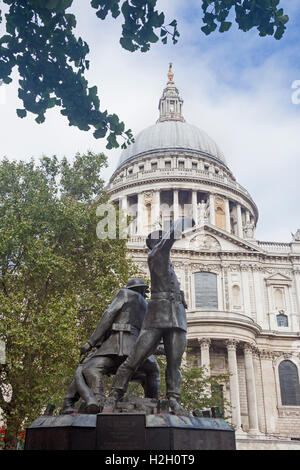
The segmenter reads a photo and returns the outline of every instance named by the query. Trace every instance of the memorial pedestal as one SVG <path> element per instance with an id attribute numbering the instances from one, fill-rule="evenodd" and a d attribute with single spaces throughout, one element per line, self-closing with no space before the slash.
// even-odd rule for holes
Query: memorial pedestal
<path id="1" fill-rule="evenodd" d="M 235 450 L 235 433 L 233 428 L 221 418 L 204 418 L 189 416 L 177 416 L 169 414 L 153 414 L 149 415 L 134 413 L 87 415 L 83 414 L 79 415 L 44 416 L 37 419 L 27 428 L 25 446 L 25 450 Z"/>

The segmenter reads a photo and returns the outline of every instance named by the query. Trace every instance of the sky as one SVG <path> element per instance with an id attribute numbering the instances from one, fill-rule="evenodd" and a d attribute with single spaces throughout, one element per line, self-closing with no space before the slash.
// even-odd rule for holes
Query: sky
<path id="1" fill-rule="evenodd" d="M 292 84 L 300 78 L 300 0 L 280 0 L 290 18 L 287 30 L 282 40 L 277 41 L 273 38 L 260 38 L 256 29 L 247 33 L 239 31 L 235 25 L 226 33 L 214 33 L 207 37 L 201 31 L 201 1 L 158 0 L 158 8 L 165 13 L 167 23 L 177 18 L 180 36 L 178 44 L 154 44 L 148 53 L 124 51 L 119 44 L 121 32 L 121 18 L 115 20 L 110 18 L 103 22 L 96 17 L 94 10 L 81 0 L 74 0 L 71 10 L 77 15 L 77 33 L 90 45 L 90 69 L 86 75 L 90 86 L 97 85 L 102 109 L 116 114 L 135 135 L 143 129 L 155 123 L 158 117 L 158 102 L 167 81 L 168 63 L 173 62 L 174 80 L 184 101 L 183 112 L 186 121 L 199 127 L 214 139 L 223 152 L 229 167 L 238 181 L 249 191 L 259 210 L 259 219 L 257 227 L 257 238 L 262 241 L 274 241 L 289 242 L 300 225 L 299 191 L 300 181 L 300 105 L 292 103 Z M 105 139 L 96 140 L 90 132 L 84 132 L 69 126 L 67 121 L 57 109 L 48 110 L 45 123 L 41 125 L 36 124 L 32 115 L 24 119 L 17 118 L 15 109 L 23 106 L 17 96 L 17 73 L 14 73 L 14 82 L 8 86 L 0 86 L 0 158 L 20 160 L 38 159 L 43 155 L 65 156 L 71 160 L 77 152 L 93 151 L 106 153 L 109 165 L 102 175 L 107 182 L 117 164 L 121 149 L 107 150 Z"/>

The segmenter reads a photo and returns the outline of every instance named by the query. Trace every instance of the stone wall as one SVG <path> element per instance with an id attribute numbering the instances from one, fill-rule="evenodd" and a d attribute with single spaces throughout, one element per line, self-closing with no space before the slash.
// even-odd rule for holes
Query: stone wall
<path id="1" fill-rule="evenodd" d="M 296 441 L 287 440 L 281 439 L 283 440 L 255 439 L 236 439 L 236 446 L 237 450 L 296 450 L 300 451 L 300 442 Z"/>

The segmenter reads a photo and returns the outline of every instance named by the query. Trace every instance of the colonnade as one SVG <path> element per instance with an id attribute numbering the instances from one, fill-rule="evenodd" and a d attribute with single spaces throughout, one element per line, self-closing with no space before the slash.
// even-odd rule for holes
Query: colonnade
<path id="1" fill-rule="evenodd" d="M 253 356 L 254 348 L 250 343 L 242 343 L 244 360 L 248 413 L 249 427 L 248 433 L 256 435 L 259 434 L 257 399 L 255 377 Z M 238 376 L 237 349 L 238 341 L 234 339 L 229 339 L 225 341 L 227 351 L 229 379 L 230 395 L 232 418 L 232 423 L 235 427 L 237 434 L 242 432 L 240 393 Z M 210 338 L 202 338 L 198 340 L 201 351 L 201 366 L 204 366 L 206 371 L 210 374 L 210 348 L 212 341 Z"/>
<path id="2" fill-rule="evenodd" d="M 172 196 L 169 205 L 170 209 L 169 213 L 170 215 L 172 210 L 172 217 L 174 220 L 183 215 L 183 211 L 188 209 L 189 215 L 192 216 L 198 225 L 202 224 L 206 222 L 219 227 L 231 233 L 232 231 L 232 218 L 234 218 L 236 226 L 235 232 L 240 238 L 244 238 L 244 225 L 250 222 L 252 215 L 248 209 L 244 209 L 245 212 L 243 221 L 241 204 L 237 202 L 234 203 L 235 210 L 231 212 L 230 202 L 228 198 L 212 193 L 207 194 L 205 203 L 198 202 L 198 190 L 191 190 L 167 189 L 168 192 L 172 191 Z M 131 235 L 147 235 L 149 231 L 157 229 L 161 219 L 161 215 L 166 211 L 166 207 L 162 202 L 161 194 L 164 190 L 153 190 L 142 192 L 136 194 L 136 217 L 135 228 L 136 232 Z M 127 213 L 132 209 L 128 202 L 128 196 L 125 195 L 120 198 L 120 208 Z M 180 204 L 179 197 L 179 191 L 185 191 L 190 193 L 188 204 Z M 220 204 L 222 219 L 221 224 L 217 214 L 218 204 Z M 148 211 L 151 210 L 151 217 L 149 222 Z"/>

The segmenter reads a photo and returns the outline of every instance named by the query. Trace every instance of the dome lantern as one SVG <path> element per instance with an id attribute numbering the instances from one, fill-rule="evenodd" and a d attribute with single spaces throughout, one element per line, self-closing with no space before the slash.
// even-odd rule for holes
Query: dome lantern
<path id="1" fill-rule="evenodd" d="M 167 87 L 163 90 L 163 94 L 160 99 L 158 108 L 160 113 L 159 118 L 157 122 L 170 121 L 185 121 L 182 115 L 182 109 L 183 101 L 179 95 L 179 92 L 173 80 L 174 76 L 172 69 L 172 63 L 169 64 L 168 78 Z"/>

